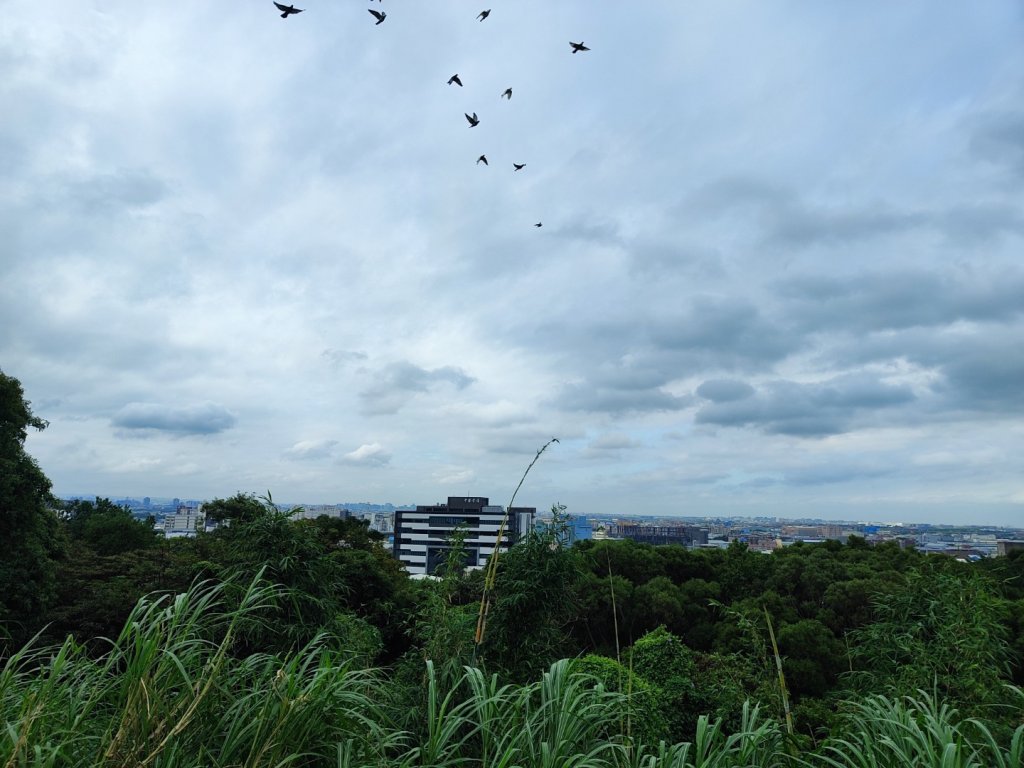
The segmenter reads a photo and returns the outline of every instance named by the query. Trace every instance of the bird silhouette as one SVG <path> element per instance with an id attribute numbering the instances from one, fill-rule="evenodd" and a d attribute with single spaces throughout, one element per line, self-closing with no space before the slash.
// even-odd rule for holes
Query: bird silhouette
<path id="1" fill-rule="evenodd" d="M 482 161 L 484 165 L 489 165 L 488 161 L 485 154 L 484 156 L 483 154 L 477 159 L 476 164 L 480 164 Z"/>
<path id="2" fill-rule="evenodd" d="M 492 10 L 488 9 L 483 11 L 479 14 L 477 18 L 482 22 L 484 20 L 490 15 L 491 11 Z"/>
<path id="3" fill-rule="evenodd" d="M 480 121 L 475 112 L 471 115 L 467 113 L 464 113 L 466 118 L 470 125 L 470 127 L 476 127 Z"/>
<path id="4" fill-rule="evenodd" d="M 274 2 L 274 4 L 281 12 L 281 18 L 287 18 L 289 15 L 296 14 L 303 12 L 302 9 L 298 9 L 293 6 L 286 6 L 278 2 Z"/>
<path id="5" fill-rule="evenodd" d="M 543 226 L 542 223 L 543 222 L 538 222 L 533 225 L 533 226 L 537 228 L 541 228 Z"/>
<path id="6" fill-rule="evenodd" d="M 521 164 L 513 163 L 514 168 L 514 172 L 517 172 L 521 170 L 525 167 L 525 163 Z"/>
<path id="7" fill-rule="evenodd" d="M 447 82 L 450 86 L 453 83 L 461 87 L 464 85 L 456 72 Z"/>
<path id="8" fill-rule="evenodd" d="M 383 23 L 386 17 L 386 12 L 380 12 L 372 9 L 368 9 L 368 12 L 374 16 L 377 20 L 376 25 Z"/>
<path id="9" fill-rule="evenodd" d="M 591 48 L 586 47 L 582 41 L 580 43 L 570 42 L 572 49 L 572 53 L 574 54 L 581 51 L 589 51 Z"/>
<path id="10" fill-rule="evenodd" d="M 511 101 L 512 93 L 512 88 L 507 88 L 501 95 L 501 97 L 504 97 Z"/>

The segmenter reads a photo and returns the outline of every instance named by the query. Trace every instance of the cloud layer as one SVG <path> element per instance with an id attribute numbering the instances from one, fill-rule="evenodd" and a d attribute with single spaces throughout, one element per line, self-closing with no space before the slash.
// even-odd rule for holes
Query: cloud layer
<path id="1" fill-rule="evenodd" d="M 518 500 L 544 508 L 559 500 L 575 512 L 774 515 L 1013 522 L 1024 518 L 1024 264 L 1024 111 L 1024 17 L 1013 0 L 944 8 L 924 1 L 793 8 L 660 3 L 649 8 L 524 0 L 477 22 L 473 11 L 449 0 L 394 9 L 379 27 L 358 7 L 322 6 L 282 21 L 270 3 L 227 9 L 190 0 L 167 7 L 59 3 L 6 7 L 0 40 L 0 361 L 52 425 L 29 443 L 59 492 L 207 497 L 270 488 L 277 498 L 310 503 L 358 499 L 427 504 L 451 493 L 504 498 L 551 435 L 561 438 L 534 469 Z M 581 39 L 593 50 L 572 56 L 567 41 Z M 464 88 L 445 84 L 458 71 Z"/>

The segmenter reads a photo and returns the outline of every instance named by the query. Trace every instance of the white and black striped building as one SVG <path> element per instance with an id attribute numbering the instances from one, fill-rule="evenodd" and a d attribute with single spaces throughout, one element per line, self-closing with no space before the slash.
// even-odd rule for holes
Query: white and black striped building
<path id="1" fill-rule="evenodd" d="M 460 525 L 466 530 L 465 547 L 466 566 L 472 568 L 485 566 L 498 543 L 498 531 L 505 513 L 501 506 L 490 505 L 487 497 L 448 497 L 448 503 L 431 506 L 417 506 L 415 510 L 396 510 L 394 518 L 394 536 L 393 555 L 413 574 L 433 574 L 437 567 L 445 562 L 450 548 L 448 539 Z M 500 547 L 504 551 L 532 529 L 536 508 L 512 507 Z"/>

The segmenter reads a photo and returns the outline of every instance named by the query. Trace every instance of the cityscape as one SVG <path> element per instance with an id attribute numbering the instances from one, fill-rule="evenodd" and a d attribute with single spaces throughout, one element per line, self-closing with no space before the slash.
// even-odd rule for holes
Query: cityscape
<path id="1" fill-rule="evenodd" d="M 768 553 L 797 543 L 846 542 L 852 537 L 860 537 L 870 543 L 897 542 L 900 546 L 968 561 L 999 556 L 1024 548 L 1024 527 L 980 526 L 868 521 L 841 521 L 809 518 L 665 516 L 629 513 L 616 515 L 579 513 L 565 515 L 565 543 L 586 540 L 629 540 L 654 545 L 676 544 L 690 548 L 724 548 L 737 541 L 754 551 Z M 504 507 L 490 504 L 488 497 L 448 497 L 448 504 L 420 505 L 397 505 L 387 502 L 342 502 L 334 504 L 274 503 L 281 512 L 291 512 L 295 520 L 322 517 L 360 519 L 385 538 L 386 547 L 414 575 L 432 574 L 447 553 L 450 536 L 459 526 L 467 529 L 468 568 L 483 567 L 494 550 L 505 513 Z M 138 519 L 152 518 L 154 527 L 167 538 L 187 537 L 217 527 L 203 515 L 206 499 L 110 497 L 111 502 L 126 508 Z M 513 507 L 505 523 L 501 549 L 517 542 L 529 529 L 541 529 L 551 523 L 552 512 L 529 507 Z M 63 497 L 68 500 L 96 498 L 81 495 Z"/>

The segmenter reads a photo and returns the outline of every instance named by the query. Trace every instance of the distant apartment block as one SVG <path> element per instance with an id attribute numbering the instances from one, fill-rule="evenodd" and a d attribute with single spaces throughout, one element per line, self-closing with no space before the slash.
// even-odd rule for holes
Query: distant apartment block
<path id="1" fill-rule="evenodd" d="M 499 543 L 498 534 L 505 512 L 501 506 L 490 505 L 488 497 L 448 497 L 447 503 L 430 506 L 417 506 L 415 510 L 396 510 L 394 514 L 394 535 L 393 554 L 411 574 L 432 575 L 449 555 L 451 535 L 459 528 L 465 529 L 465 566 L 472 568 L 484 567 L 496 549 L 504 551 L 532 529 L 536 508 L 514 507 L 509 510 L 508 521 Z"/>
<path id="2" fill-rule="evenodd" d="M 163 531 L 166 538 L 194 537 L 198 531 L 204 531 L 206 524 L 205 515 L 200 507 L 184 505 L 178 505 L 175 513 L 165 516 L 163 520 Z"/>
<path id="3" fill-rule="evenodd" d="M 352 515 L 348 509 L 338 505 L 315 504 L 317 505 L 304 505 L 293 508 L 291 515 L 292 519 L 297 520 L 314 520 L 322 516 L 337 519 L 344 519 Z"/>

